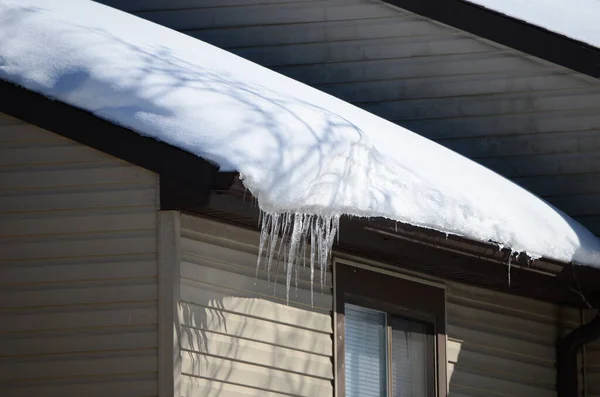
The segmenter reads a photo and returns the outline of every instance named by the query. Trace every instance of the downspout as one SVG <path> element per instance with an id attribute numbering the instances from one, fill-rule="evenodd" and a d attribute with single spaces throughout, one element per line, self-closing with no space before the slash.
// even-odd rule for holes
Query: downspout
<path id="1" fill-rule="evenodd" d="M 572 331 L 559 342 L 557 346 L 557 387 L 558 397 L 574 397 L 578 396 L 578 363 L 577 359 L 578 353 L 583 346 L 599 338 L 600 338 L 600 309 L 593 320 Z"/>

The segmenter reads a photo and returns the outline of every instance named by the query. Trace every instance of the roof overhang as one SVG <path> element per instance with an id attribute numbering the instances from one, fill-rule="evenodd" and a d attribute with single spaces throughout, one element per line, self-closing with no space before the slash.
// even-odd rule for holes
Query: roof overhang
<path id="1" fill-rule="evenodd" d="M 467 32 L 548 61 L 596 78 L 600 77 L 600 49 L 562 35 L 463 0 L 382 0 L 389 4 Z"/>
<path id="2" fill-rule="evenodd" d="M 438 278 L 467 283 L 500 291 L 577 307 L 600 306 L 600 269 L 572 265 L 544 259 L 531 260 L 523 255 L 511 261 L 509 282 L 509 263 L 510 251 L 499 249 L 497 245 L 484 243 L 379 218 L 371 219 L 346 217 L 341 220 L 340 236 L 333 249 L 340 255 L 349 255 L 387 263 L 392 266 Z M 92 114 L 0 80 L 0 111 L 14 117 L 154 172 L 160 177 L 160 201 L 162 210 L 177 210 L 251 228 L 257 228 L 259 211 L 255 201 L 232 172 L 220 173 L 218 167 L 192 154 L 98 118 Z"/>

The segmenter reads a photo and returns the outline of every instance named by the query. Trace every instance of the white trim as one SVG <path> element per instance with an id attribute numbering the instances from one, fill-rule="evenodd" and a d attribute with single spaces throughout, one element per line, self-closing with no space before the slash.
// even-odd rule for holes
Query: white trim
<path id="1" fill-rule="evenodd" d="M 366 260 L 360 259 L 361 262 L 336 256 L 333 258 L 334 270 L 336 262 L 346 265 L 356 267 L 375 272 L 417 283 L 427 285 L 445 290 L 447 289 L 447 285 L 444 282 L 422 276 L 415 272 L 405 272 L 404 269 L 400 269 L 396 270 L 391 268 L 391 266 L 385 266 L 388 268 L 384 268 L 385 265 L 372 261 L 367 261 L 372 264 L 365 264 Z"/>
<path id="2" fill-rule="evenodd" d="M 177 397 L 181 395 L 180 390 L 181 358 L 179 331 L 179 323 L 177 315 L 180 296 L 180 263 L 179 259 L 180 247 L 180 213 L 176 211 L 158 211 L 158 301 L 159 323 L 158 329 L 159 341 L 159 360 L 158 371 L 159 397 Z"/>

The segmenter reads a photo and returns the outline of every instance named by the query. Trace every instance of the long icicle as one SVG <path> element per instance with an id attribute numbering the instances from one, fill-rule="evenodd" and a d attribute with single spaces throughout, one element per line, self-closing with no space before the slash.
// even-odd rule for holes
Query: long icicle
<path id="1" fill-rule="evenodd" d="M 297 213 L 277 213 L 261 212 L 259 224 L 261 228 L 257 262 L 256 277 L 265 262 L 268 282 L 274 281 L 274 295 L 276 295 L 279 271 L 280 266 L 285 273 L 286 287 L 286 302 L 289 303 L 291 280 L 293 276 L 297 296 L 298 292 L 299 266 L 306 267 L 309 261 L 310 274 L 311 306 L 314 306 L 314 288 L 316 267 L 319 267 L 319 280 L 322 292 L 327 284 L 327 279 L 333 244 L 339 235 L 339 216 L 322 216 Z M 276 274 L 272 274 L 274 261 L 277 265 Z"/>

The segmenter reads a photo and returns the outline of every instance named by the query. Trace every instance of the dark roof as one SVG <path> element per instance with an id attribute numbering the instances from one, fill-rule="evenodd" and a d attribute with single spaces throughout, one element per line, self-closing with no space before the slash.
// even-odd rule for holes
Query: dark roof
<path id="1" fill-rule="evenodd" d="M 600 49 L 579 41 L 526 22 L 463 0 L 383 0 L 387 3 L 428 18 L 534 56 L 596 78 L 600 77 Z"/>

